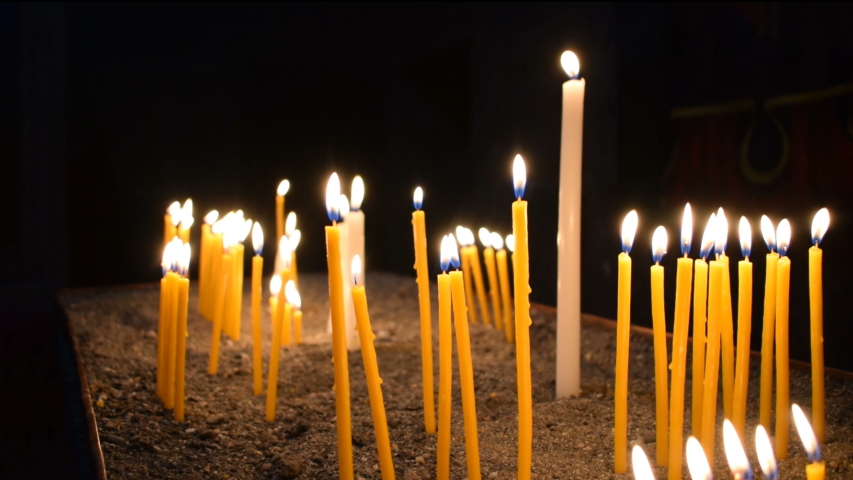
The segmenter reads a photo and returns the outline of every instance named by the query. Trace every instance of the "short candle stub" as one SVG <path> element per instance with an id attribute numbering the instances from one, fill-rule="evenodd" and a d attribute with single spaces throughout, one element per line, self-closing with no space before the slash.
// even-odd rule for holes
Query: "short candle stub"
<path id="1" fill-rule="evenodd" d="M 821 454 L 819 444 L 812 428 L 802 409 L 796 404 L 792 404 L 792 411 L 795 425 L 810 462 L 817 462 L 821 460 Z"/>
<path id="2" fill-rule="evenodd" d="M 776 235 L 777 249 L 780 256 L 784 256 L 787 255 L 791 237 L 791 229 L 789 221 L 787 219 L 783 219 L 777 227 Z"/>
<path id="3" fill-rule="evenodd" d="M 715 245 L 716 225 L 716 215 L 712 213 L 706 225 L 702 238 L 700 249 L 700 257 L 705 261 L 707 259 Z"/>
<path id="4" fill-rule="evenodd" d="M 830 221 L 829 213 L 827 208 L 821 208 L 814 216 L 812 227 L 812 237 L 813 245 L 819 246 L 828 228 Z"/>
<path id="5" fill-rule="evenodd" d="M 561 56 L 561 64 L 564 70 L 568 76 L 570 80 L 575 80 L 579 78 L 579 60 L 576 54 L 568 50 L 563 52 Z"/>
<path id="6" fill-rule="evenodd" d="M 638 224 L 638 215 L 636 210 L 631 210 L 623 220 L 621 233 L 622 249 L 623 253 L 630 254 L 632 247 Z M 509 242 L 507 242 L 508 246 Z"/>
<path id="7" fill-rule="evenodd" d="M 330 221 L 334 223 L 340 220 L 339 212 L 340 192 L 340 182 L 337 173 L 333 173 L 330 178 L 327 184 L 326 195 L 326 205 L 327 215 Z"/>
<path id="8" fill-rule="evenodd" d="M 519 154 L 515 156 L 513 163 L 513 171 L 514 189 L 515 195 L 518 200 L 522 199 L 524 195 L 526 184 L 526 166 L 522 156 Z"/>
<path id="9" fill-rule="evenodd" d="M 764 475 L 767 480 L 778 480 L 778 470 L 776 460 L 772 448 L 769 436 L 763 426 L 759 425 L 756 430 L 755 436 L 756 448 L 756 454 L 758 458 L 759 465 Z"/>
<path id="10" fill-rule="evenodd" d="M 723 432 L 725 453 L 729 464 L 730 469 L 735 480 L 750 480 L 754 477 L 746 454 L 741 443 L 736 430 L 730 420 L 726 419 L 723 426 Z"/>
<path id="11" fill-rule="evenodd" d="M 423 190 L 419 185 L 415 190 L 413 196 L 413 205 L 415 210 L 421 210 L 423 205 L 423 197 L 424 195 Z"/>
<path id="12" fill-rule="evenodd" d="M 684 257 L 688 257 L 692 244 L 693 222 L 691 204 L 686 203 L 683 215 L 682 223 L 681 244 L 681 252 Z"/>
<path id="13" fill-rule="evenodd" d="M 772 254 L 776 249 L 776 232 L 771 220 L 766 215 L 762 215 L 760 223 L 761 230 L 763 238 L 768 249 Z"/>
<path id="14" fill-rule="evenodd" d="M 739 223 L 739 234 L 741 245 L 741 249 L 743 257 L 748 261 L 749 257 L 751 253 L 751 242 L 752 232 L 750 224 L 746 217 L 742 216 Z"/>

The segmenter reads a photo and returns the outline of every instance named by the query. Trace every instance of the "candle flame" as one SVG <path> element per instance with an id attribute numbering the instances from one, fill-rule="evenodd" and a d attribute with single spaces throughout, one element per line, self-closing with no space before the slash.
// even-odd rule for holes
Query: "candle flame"
<path id="1" fill-rule="evenodd" d="M 490 235 L 490 242 L 492 246 L 495 250 L 499 250 L 503 249 L 504 243 L 502 236 L 496 232 L 492 232 Z"/>
<path id="2" fill-rule="evenodd" d="M 526 168 L 525 163 L 521 155 L 517 154 L 514 159 L 513 164 L 513 171 L 514 189 L 516 198 L 519 199 L 523 198 L 526 185 Z"/>
<path id="3" fill-rule="evenodd" d="M 728 234 L 728 221 L 722 206 L 717 211 L 715 224 L 716 232 L 714 249 L 717 255 L 725 255 L 725 251 L 727 246 Z"/>
<path id="4" fill-rule="evenodd" d="M 327 184 L 326 195 L 326 205 L 327 215 L 331 222 L 335 222 L 340 219 L 339 212 L 340 190 L 340 182 L 337 173 L 333 173 L 330 178 Z"/>
<path id="5" fill-rule="evenodd" d="M 446 272 L 449 268 L 451 259 L 451 255 L 448 246 L 449 239 L 448 235 L 443 235 L 440 246 L 440 265 L 442 272 Z"/>
<path id="6" fill-rule="evenodd" d="M 291 211 L 288 214 L 286 218 L 284 231 L 285 235 L 289 235 L 293 232 L 296 227 L 297 217 L 296 213 Z"/>
<path id="7" fill-rule="evenodd" d="M 622 241 L 622 251 L 627 254 L 630 254 L 638 225 L 638 216 L 636 210 L 631 210 L 624 219 L 622 225 L 622 231 L 621 235 Z"/>
<path id="8" fill-rule="evenodd" d="M 168 271 L 170 271 L 171 266 L 172 250 L 172 242 L 168 242 L 165 247 L 163 253 L 162 257 L 161 262 L 162 275 L 165 276 Z"/>
<path id="9" fill-rule="evenodd" d="M 181 223 L 183 228 L 190 228 L 194 221 L 193 214 L 193 202 L 191 198 L 188 198 L 181 209 L 180 218 Z"/>
<path id="10" fill-rule="evenodd" d="M 688 438 L 686 446 L 686 454 L 687 464 L 692 480 L 712 480 L 712 472 L 708 461 L 704 451 L 700 443 L 694 436 Z"/>
<path id="11" fill-rule="evenodd" d="M 450 261 L 450 265 L 454 268 L 458 269 L 461 264 L 456 240 L 453 234 L 451 233 L 447 235 L 448 239 L 447 250 L 449 257 Z"/>
<path id="12" fill-rule="evenodd" d="M 365 187 L 363 179 L 357 174 L 352 181 L 351 192 L 351 211 L 359 211 L 364 198 L 365 192 Z"/>
<path id="13" fill-rule="evenodd" d="M 777 227 L 776 234 L 777 250 L 780 256 L 786 256 L 789 247 L 791 236 L 791 227 L 789 222 L 786 218 L 780 221 Z"/>
<path id="14" fill-rule="evenodd" d="M 456 239 L 460 245 L 465 246 L 469 246 L 474 244 L 475 240 L 472 231 L 460 225 L 456 229 Z"/>
<path id="15" fill-rule="evenodd" d="M 751 244 L 752 232 L 750 224 L 746 217 L 742 216 L 739 223 L 739 234 L 741 246 L 742 253 L 745 259 L 749 258 L 751 251 Z"/>
<path id="16" fill-rule="evenodd" d="M 167 213 L 170 217 L 171 223 L 172 221 L 173 226 L 177 227 L 181 219 L 182 215 L 182 208 L 180 202 L 176 201 L 171 203 L 167 209 Z"/>
<path id="17" fill-rule="evenodd" d="M 766 245 L 768 249 L 771 253 L 776 250 L 776 232 L 771 220 L 766 215 L 762 215 L 760 223 L 761 231 Z"/>
<path id="18" fill-rule="evenodd" d="M 191 248 L 189 243 L 184 243 L 181 248 L 180 255 L 178 260 L 179 268 L 179 272 L 182 277 L 187 277 L 188 274 L 191 256 Z"/>
<path id="19" fill-rule="evenodd" d="M 290 243 L 288 237 L 282 236 L 279 241 L 279 248 L 278 252 L 285 268 L 290 268 L 291 258 L 292 257 Z"/>
<path id="20" fill-rule="evenodd" d="M 632 462 L 634 477 L 635 480 L 655 480 L 655 478 L 649 461 L 643 450 L 639 445 L 634 445 L 632 452 Z"/>
<path id="21" fill-rule="evenodd" d="M 353 256 L 351 263 L 351 272 L 353 283 L 353 285 L 358 285 L 362 270 L 362 264 L 361 260 L 360 255 L 357 254 Z"/>
<path id="22" fill-rule="evenodd" d="M 736 430 L 730 420 L 726 419 L 723 426 L 724 447 L 729 466 L 733 476 L 736 480 L 743 479 L 752 478 L 752 471 L 749 465 L 748 459 L 741 443 Z"/>
<path id="23" fill-rule="evenodd" d="M 293 280 L 290 280 L 286 283 L 284 292 L 286 300 L 289 303 L 298 310 L 301 309 L 301 296 L 298 291 Z"/>
<path id="24" fill-rule="evenodd" d="M 561 64 L 566 73 L 571 80 L 577 79 L 579 75 L 579 70 L 580 66 L 578 57 L 571 51 L 565 51 L 561 56 Z"/>
<path id="25" fill-rule="evenodd" d="M 662 259 L 667 250 L 668 236 L 665 227 L 659 226 L 654 230 L 652 241 L 652 253 L 655 264 L 658 264 Z"/>
<path id="26" fill-rule="evenodd" d="M 415 210 L 421 210 L 423 203 L 423 197 L 424 195 L 423 190 L 419 185 L 415 190 L 413 196 L 413 204 Z"/>
<path id="27" fill-rule="evenodd" d="M 808 457 L 811 462 L 816 462 L 820 460 L 821 454 L 818 441 L 809 422 L 801 408 L 796 404 L 792 404 L 792 410 L 795 425 Z"/>
<path id="28" fill-rule="evenodd" d="M 478 231 L 478 234 L 480 241 L 484 248 L 488 248 L 492 246 L 491 243 L 491 234 L 489 230 L 481 227 Z"/>
<path id="29" fill-rule="evenodd" d="M 829 213 L 827 208 L 822 208 L 815 214 L 812 225 L 812 236 L 813 244 L 817 246 L 820 244 L 828 228 L 830 221 Z"/>
<path id="30" fill-rule="evenodd" d="M 270 292 L 272 296 L 277 296 L 281 290 L 282 284 L 282 277 L 278 274 L 274 274 L 270 282 Z"/>
<path id="31" fill-rule="evenodd" d="M 775 456 L 773 452 L 769 436 L 763 426 L 759 425 L 756 430 L 756 451 L 759 465 L 764 475 L 767 480 L 776 480 L 778 477 L 778 471 Z"/>
<path id="32" fill-rule="evenodd" d="M 262 255 L 264 243 L 264 238 L 262 229 L 259 223 L 255 222 L 252 231 L 252 239 L 255 255 Z"/>
<path id="33" fill-rule="evenodd" d="M 289 246 L 292 251 L 296 250 L 301 240 L 301 232 L 299 229 L 295 229 L 288 237 L 289 241 Z"/>
<path id="34" fill-rule="evenodd" d="M 700 257 L 704 260 L 706 260 L 714 246 L 716 231 L 716 214 L 712 213 L 706 225 L 702 238 L 700 249 Z"/>
<path id="35" fill-rule="evenodd" d="M 253 223 L 252 219 L 245 219 L 242 224 L 239 234 L 239 242 L 244 242 L 247 238 L 252 229 Z"/>
<path id="36" fill-rule="evenodd" d="M 690 204 L 686 203 L 684 210 L 682 223 L 681 244 L 681 253 L 686 257 L 689 253 L 692 244 L 693 222 L 692 210 Z"/>
<path id="37" fill-rule="evenodd" d="M 279 184 L 277 188 L 277 195 L 280 196 L 285 196 L 288 192 L 290 187 L 290 183 L 287 179 L 283 179 Z"/>
<path id="38" fill-rule="evenodd" d="M 219 212 L 217 210 L 213 210 L 204 216 L 204 220 L 205 224 L 209 225 L 213 225 L 217 220 L 219 216 Z"/>
<path id="39" fill-rule="evenodd" d="M 347 217 L 351 210 L 350 206 L 350 202 L 345 194 L 341 194 L 339 198 L 339 220 L 345 221 Z"/>
<path id="40" fill-rule="evenodd" d="M 513 234 L 509 234 L 506 238 L 506 245 L 510 252 L 514 252 L 515 248 L 515 239 Z"/>

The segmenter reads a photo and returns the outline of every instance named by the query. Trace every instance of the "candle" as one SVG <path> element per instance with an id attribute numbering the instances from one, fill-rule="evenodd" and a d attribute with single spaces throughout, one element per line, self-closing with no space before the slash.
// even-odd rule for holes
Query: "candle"
<path id="1" fill-rule="evenodd" d="M 177 231 L 177 227 L 181 219 L 182 210 L 180 202 L 176 201 L 167 206 L 167 212 L 164 217 L 164 245 L 168 244 L 174 237 L 178 235 Z"/>
<path id="2" fill-rule="evenodd" d="M 207 310 L 206 319 L 212 321 L 214 318 L 218 293 L 220 286 L 222 273 L 223 235 L 226 223 L 223 218 L 211 224 L 210 251 L 209 255 L 210 261 L 210 272 L 207 289 L 208 293 L 206 300 L 207 305 L 206 310 Z"/>
<path id="3" fill-rule="evenodd" d="M 296 229 L 288 236 L 288 240 L 291 251 L 290 270 L 290 278 L 298 288 L 299 284 L 298 279 L 298 274 L 296 250 L 301 240 L 301 230 Z"/>
<path id="4" fill-rule="evenodd" d="M 687 464 L 692 480 L 713 480 L 712 471 L 701 445 L 696 437 L 692 436 L 688 438 L 686 445 L 686 454 Z"/>
<path id="5" fill-rule="evenodd" d="M 666 466 L 668 459 L 668 404 L 667 393 L 668 371 L 664 298 L 664 268 L 659 264 L 667 250 L 667 232 L 663 226 L 658 226 L 654 232 L 652 240 L 652 249 L 654 264 L 651 268 L 651 292 L 654 339 L 656 398 L 656 460 L 657 466 Z"/>
<path id="6" fill-rule="evenodd" d="M 182 242 L 189 243 L 190 239 L 190 229 L 194 221 L 193 214 L 193 202 L 191 198 L 188 198 L 181 209 L 180 216 L 180 225 L 178 229 L 178 235 Z"/>
<path id="7" fill-rule="evenodd" d="M 165 406 L 170 409 L 174 408 L 176 363 L 179 290 L 179 265 L 182 255 L 183 244 L 177 236 L 172 242 L 173 246 L 171 262 L 171 270 L 167 275 L 167 279 L 169 294 L 168 314 L 165 323 L 165 371 L 164 378 L 165 384 L 163 401 Z"/>
<path id="8" fill-rule="evenodd" d="M 585 80 L 579 78 L 579 59 L 572 51 L 565 51 L 561 57 L 561 63 L 569 79 L 562 85 L 562 119 L 560 161 L 558 233 L 557 237 L 558 251 L 557 311 L 556 396 L 560 398 L 579 395 L 581 391 L 581 319 L 581 208 L 582 186 L 582 157 Z"/>
<path id="9" fill-rule="evenodd" d="M 732 410 L 734 383 L 734 371 L 735 367 L 734 356 L 733 320 L 731 300 L 729 257 L 725 253 L 727 245 L 728 225 L 727 221 L 719 223 L 726 228 L 717 241 L 723 243 L 717 248 L 718 258 L 724 265 L 721 295 L 721 309 L 720 326 L 722 358 L 723 400 L 725 418 L 732 419 Z M 717 213 L 717 219 L 727 219 L 721 206 Z"/>
<path id="10" fill-rule="evenodd" d="M 778 471 L 775 456 L 774 456 L 770 439 L 764 427 L 760 424 L 756 429 L 755 435 L 756 453 L 761 470 L 767 480 L 778 480 Z"/>
<path id="11" fill-rule="evenodd" d="M 341 234 L 342 272 L 346 272 L 354 252 L 350 251 L 353 244 L 349 241 L 351 236 L 349 218 L 351 211 L 351 205 L 346 195 L 340 195 L 339 200 L 339 213 Z M 346 332 L 346 339 L 347 349 L 351 351 L 356 350 L 360 347 L 356 326 L 355 312 L 353 306 L 351 296 L 351 277 L 345 273 L 342 281 L 344 286 L 349 288 L 344 288 L 344 304 Z M 366 281 L 363 277 L 362 281 Z"/>
<path id="12" fill-rule="evenodd" d="M 274 274 L 271 279 L 270 284 L 270 296 L 269 300 L 270 314 L 270 321 L 271 331 L 275 329 L 275 324 L 277 316 L 278 302 L 278 293 L 283 286 L 282 283 L 282 277 L 278 274 Z"/>
<path id="13" fill-rule="evenodd" d="M 825 399 L 824 376 L 823 323 L 822 255 L 820 243 L 829 225 L 829 214 L 827 208 L 822 208 L 815 215 L 812 226 L 812 235 L 813 245 L 809 250 L 809 281 L 810 287 L 811 337 L 812 393 L 812 415 L 815 432 L 819 441 L 825 441 Z"/>
<path id="14" fill-rule="evenodd" d="M 766 256 L 766 275 L 764 297 L 763 328 L 762 335 L 760 377 L 760 424 L 766 429 L 770 429 L 773 388 L 773 359 L 775 330 L 777 265 L 779 256 L 775 251 L 776 247 L 775 230 L 768 216 L 761 216 L 761 229 L 764 240 L 769 252 Z"/>
<path id="15" fill-rule="evenodd" d="M 821 454 L 818 440 L 802 410 L 797 404 L 793 404 L 792 407 L 793 418 L 799 435 L 810 462 L 806 467 L 807 480 L 824 480 L 825 476 L 825 464 L 821 459 Z"/>
<path id="16" fill-rule="evenodd" d="M 349 377 L 347 355 L 347 336 L 344 309 L 344 300 L 341 255 L 341 234 L 336 222 L 339 218 L 340 184 L 337 174 L 333 172 L 327 185 L 326 198 L 327 214 L 333 225 L 325 227 L 327 250 L 327 261 L 329 276 L 330 300 L 332 321 L 333 355 L 335 382 L 337 439 L 339 477 L 343 480 L 352 480 L 354 476 L 352 450 Z"/>
<path id="17" fill-rule="evenodd" d="M 496 252 L 495 256 L 497 265 L 501 299 L 501 313 L 500 317 L 496 314 L 496 319 L 502 317 L 503 329 L 508 343 L 513 343 L 513 338 L 514 324 L 512 320 L 509 278 L 506 252 L 503 248 L 504 242 L 500 234 L 492 231 L 491 238 L 491 243 Z"/>
<path id="18" fill-rule="evenodd" d="M 212 375 L 216 375 L 218 368 L 218 361 L 221 337 L 227 297 L 230 291 L 230 285 L 233 261 L 232 256 L 229 252 L 233 239 L 232 233 L 226 225 L 223 235 L 223 251 L 220 268 L 221 272 L 220 279 L 214 287 L 217 289 L 216 296 L 213 321 L 212 344 L 210 353 L 208 373 Z"/>
<path id="19" fill-rule="evenodd" d="M 253 338 L 253 369 L 254 391 L 254 395 L 259 395 L 263 392 L 262 369 L 262 343 L 260 314 L 261 306 L 262 287 L 263 259 L 262 255 L 264 238 L 262 229 L 259 223 L 255 222 L 252 232 L 253 247 L 255 254 L 252 261 L 252 295 L 251 299 Z"/>
<path id="20" fill-rule="evenodd" d="M 467 228 L 466 234 L 468 238 L 471 260 L 471 271 L 474 277 L 474 283 L 478 304 L 483 321 L 487 325 L 491 325 L 491 319 L 489 313 L 486 297 L 486 293 L 484 285 L 482 268 L 480 260 L 479 250 L 475 243 L 473 232 Z M 471 309 L 475 308 L 472 302 Z"/>
<path id="21" fill-rule="evenodd" d="M 704 387 L 702 405 L 701 441 L 707 457 L 713 459 L 714 455 L 717 397 L 719 374 L 720 352 L 720 340 L 721 292 L 725 265 L 719 260 L 709 261 L 708 325 L 706 342 L 707 346 L 705 364 Z M 714 248 L 716 253 L 725 243 L 724 237 L 727 231 L 726 221 L 725 217 L 715 217 L 713 220 L 715 236 Z"/>
<path id="22" fill-rule="evenodd" d="M 361 273 L 361 264 L 360 257 L 357 253 L 353 258 L 351 267 L 353 280 L 352 296 L 355 308 L 364 366 L 375 432 L 381 474 L 383 480 L 391 480 L 395 478 L 384 403 L 381 387 L 382 381 L 380 377 L 374 344 L 375 335 L 371 329 L 365 287 L 359 284 L 359 277 Z"/>
<path id="23" fill-rule="evenodd" d="M 188 272 L 191 254 L 190 245 L 186 243 L 182 245 L 180 260 L 180 277 L 178 281 L 176 337 L 176 350 L 174 412 L 175 421 L 183 422 L 185 418 L 185 388 L 187 323 L 189 286 Z"/>
<path id="24" fill-rule="evenodd" d="M 517 200 L 512 204 L 513 232 L 516 250 L 514 256 L 515 320 L 519 418 L 518 441 L 518 465 L 517 480 L 529 480 L 532 466 L 532 443 L 533 425 L 529 330 L 532 323 L 529 312 L 530 307 L 529 296 L 531 290 L 529 284 L 529 254 L 527 220 L 527 202 L 522 199 L 526 182 L 526 169 L 522 155 L 516 155 L 513 164 L 514 189 Z"/>
<path id="25" fill-rule="evenodd" d="M 280 273 L 284 286 L 291 280 L 289 259 L 292 258 L 291 253 L 290 243 L 287 236 L 281 236 L 279 243 L 279 256 L 282 260 Z M 280 330 L 281 336 L 280 341 L 282 345 L 291 345 L 291 327 L 289 317 L 285 316 L 282 318 L 282 322 Z"/>
<path id="26" fill-rule="evenodd" d="M 632 463 L 635 480 L 654 480 L 655 478 L 649 461 L 643 450 L 639 445 L 635 445 L 632 450 Z"/>
<path id="27" fill-rule="evenodd" d="M 361 176 L 357 175 L 352 179 L 350 202 L 350 210 L 346 218 L 349 245 L 348 247 L 349 257 L 353 259 L 356 254 L 360 256 L 362 264 L 362 272 L 361 280 L 363 285 L 366 285 L 365 275 L 366 271 L 365 242 L 365 235 L 364 231 L 365 219 L 365 215 L 361 208 L 365 193 L 365 186 Z"/>
<path id="28" fill-rule="evenodd" d="M 285 293 L 292 307 L 292 318 L 294 333 L 294 342 L 298 345 L 302 343 L 302 322 L 301 297 L 294 282 L 292 280 L 287 284 Z"/>
<path id="29" fill-rule="evenodd" d="M 695 437 L 702 438 L 701 433 L 704 389 L 703 385 L 705 372 L 706 336 L 706 313 L 708 286 L 708 265 L 706 261 L 714 243 L 714 223 L 716 216 L 712 213 L 705 227 L 700 248 L 700 257 L 694 261 L 694 281 L 693 314 L 694 318 L 693 341 L 692 388 L 692 432 Z"/>
<path id="30" fill-rule="evenodd" d="M 691 206 L 687 202 L 683 215 L 682 230 L 680 246 L 683 257 L 677 260 L 676 288 L 672 348 L 672 375 L 670 395 L 669 442 L 668 479 L 676 480 L 681 478 L 682 454 L 681 448 L 683 437 L 684 409 L 684 386 L 686 373 L 687 341 L 690 319 L 690 304 L 693 261 L 688 258 L 692 242 L 692 233 L 693 227 Z"/>
<path id="31" fill-rule="evenodd" d="M 726 418 L 723 425 L 724 447 L 728 463 L 734 480 L 744 480 L 753 478 L 752 470 L 749 464 L 747 456 L 734 425 Z"/>
<path id="32" fill-rule="evenodd" d="M 442 273 L 437 276 L 438 287 L 439 329 L 439 396 L 438 419 L 437 459 L 436 476 L 438 480 L 449 480 L 450 476 L 451 409 L 452 383 L 452 336 L 451 313 L 451 289 L 450 280 L 447 270 L 452 262 L 455 268 L 459 268 L 458 255 L 455 259 L 451 253 L 450 243 L 456 240 L 445 235 L 442 240 L 440 248 L 440 262 Z"/>
<path id="33" fill-rule="evenodd" d="M 422 380 L 422 388 L 424 411 L 424 422 L 426 432 L 431 434 L 436 432 L 435 418 L 434 391 L 434 377 L 432 346 L 431 314 L 425 222 L 425 213 L 421 210 L 423 203 L 423 191 L 421 187 L 417 187 L 414 192 L 413 199 L 414 211 L 412 215 L 415 260 L 414 267 L 417 273 L 417 278 L 421 340 Z"/>
<path id="34" fill-rule="evenodd" d="M 272 345 L 270 359 L 268 377 L 265 418 L 267 422 L 271 422 L 275 420 L 275 415 L 277 403 L 277 386 L 280 362 L 281 340 L 281 331 L 284 317 L 285 319 L 290 315 L 292 307 L 283 294 L 279 280 L 278 284 L 279 288 L 275 293 L 277 297 L 277 306 L 273 320 Z"/>
<path id="35" fill-rule="evenodd" d="M 245 241 L 251 231 L 253 223 L 251 219 L 243 219 L 241 214 L 234 227 L 238 230 L 237 242 L 233 247 L 233 264 L 234 272 L 233 299 L 231 303 L 231 309 L 230 329 L 228 333 L 234 340 L 239 340 L 241 332 L 241 321 L 243 290 L 244 274 L 244 246 L 241 242 Z"/>
<path id="36" fill-rule="evenodd" d="M 786 256 L 790 241 L 791 233 L 790 225 L 787 219 L 783 219 L 778 225 L 776 235 L 777 247 L 780 258 L 777 264 L 776 326 L 776 367 L 777 375 L 776 398 L 776 453 L 779 459 L 787 459 L 788 455 L 789 421 L 788 413 L 789 397 L 789 337 L 788 333 L 789 305 L 790 259 Z"/>
<path id="37" fill-rule="evenodd" d="M 504 324 L 506 325 L 505 331 L 507 342 L 510 343 L 514 343 L 515 328 L 515 318 L 511 303 L 510 295 L 509 293 L 511 285 L 508 274 L 506 280 L 502 285 L 506 285 L 507 292 L 504 300 L 505 310 L 504 308 L 505 318 Z M 514 270 L 515 267 L 515 259 L 514 248 L 515 246 L 513 234 L 506 235 L 506 245 L 508 250 L 512 253 L 511 258 Z M 504 262 L 506 262 L 506 252 L 504 252 Z M 508 267 L 504 265 L 504 269 L 508 272 Z M 500 262 L 500 256 L 498 258 Z"/>
<path id="38" fill-rule="evenodd" d="M 489 282 L 489 291 L 496 328 L 499 330 L 503 329 L 500 304 L 499 289 L 497 277 L 497 271 L 495 259 L 495 251 L 492 245 L 491 234 L 487 229 L 481 228 L 478 233 L 481 241 L 484 247 L 483 255 Z"/>
<path id="39" fill-rule="evenodd" d="M 464 279 L 465 292 L 466 296 L 466 304 L 471 306 L 468 311 L 469 321 L 475 324 L 477 320 L 475 304 L 475 293 L 473 283 L 474 276 L 472 272 L 472 263 L 473 265 L 471 245 L 474 241 L 472 233 L 470 240 L 468 236 L 468 229 L 460 225 L 456 227 L 456 238 L 461 246 L 461 262 Z"/>
<path id="40" fill-rule="evenodd" d="M 212 244 L 214 235 L 212 232 L 212 226 L 216 221 L 219 215 L 217 210 L 213 210 L 204 216 L 204 223 L 202 226 L 202 233 L 199 260 L 199 311 L 203 317 L 211 317 L 209 296 L 211 296 L 210 289 L 212 262 L 211 256 L 213 247 Z"/>
<path id="41" fill-rule="evenodd" d="M 160 298 L 157 342 L 157 352 L 156 391 L 159 398 L 164 399 L 165 381 L 165 371 L 166 345 L 165 341 L 166 337 L 166 324 L 169 313 L 169 304 L 171 282 L 168 274 L 171 270 L 172 254 L 173 245 L 169 241 L 164 248 L 161 266 L 163 275 L 160 284 Z"/>
<path id="42" fill-rule="evenodd" d="M 627 469 L 627 449 L 628 377 L 630 336 L 631 272 L 632 262 L 630 256 L 638 222 L 637 212 L 633 210 L 628 213 L 623 221 L 621 234 L 622 244 L 622 252 L 618 257 L 617 318 L 616 347 L 616 372 L 614 402 L 615 406 L 614 419 L 614 473 L 625 473 Z"/>
<path id="43" fill-rule="evenodd" d="M 752 318 L 752 264 L 749 260 L 752 232 L 749 222 L 745 217 L 741 217 L 739 225 L 739 233 L 741 244 L 741 249 L 744 259 L 738 263 L 739 272 L 738 315 L 738 332 L 736 366 L 732 412 L 732 421 L 739 436 L 744 439 L 748 390 L 751 324 Z"/>
<path id="44" fill-rule="evenodd" d="M 284 234 L 284 226 L 285 196 L 288 192 L 290 187 L 290 182 L 286 179 L 281 181 L 277 187 L 276 196 L 276 238 L 281 238 Z"/>

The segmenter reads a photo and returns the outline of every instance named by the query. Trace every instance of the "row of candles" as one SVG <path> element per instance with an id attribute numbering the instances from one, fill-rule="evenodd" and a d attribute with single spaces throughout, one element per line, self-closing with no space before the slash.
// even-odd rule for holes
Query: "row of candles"
<path id="1" fill-rule="evenodd" d="M 809 460 L 805 468 L 808 480 L 825 480 L 825 463 L 821 460 L 819 443 L 813 429 L 801 408 L 796 404 L 792 404 L 791 410 L 795 425 Z M 733 478 L 737 480 L 753 479 L 753 475 L 749 460 L 734 424 L 726 418 L 723 425 L 724 447 L 727 461 Z M 755 431 L 755 445 L 759 467 L 767 480 L 779 479 L 779 473 L 771 442 L 766 430 L 762 425 L 758 425 Z M 690 436 L 687 441 L 685 451 L 688 469 L 693 480 L 713 480 L 712 470 L 702 445 L 696 437 Z M 632 450 L 632 466 L 635 480 L 655 480 L 650 463 L 641 445 L 635 445 Z"/>
<path id="2" fill-rule="evenodd" d="M 694 312 L 692 429 L 710 459 L 714 457 L 715 420 L 721 356 L 724 414 L 742 439 L 744 434 L 749 373 L 749 345 L 752 310 L 752 264 L 750 260 L 752 232 L 748 219 L 740 218 L 739 229 L 743 259 L 738 264 L 738 332 L 735 350 L 729 263 L 726 253 L 728 223 L 722 208 L 710 216 L 702 240 L 699 259 L 688 258 L 692 241 L 692 212 L 688 203 L 684 212 L 680 245 L 683 258 L 678 258 L 671 365 L 667 360 L 663 281 L 664 269 L 658 264 L 667 250 L 667 233 L 662 225 L 655 230 L 652 241 L 651 293 L 654 342 L 656 397 L 656 464 L 669 467 L 669 480 L 681 477 L 681 451 L 684 411 L 685 364 L 692 287 Z M 787 255 L 792 230 L 787 219 L 782 220 L 775 231 L 768 217 L 762 216 L 761 229 L 768 249 L 760 387 L 760 424 L 769 430 L 772 400 L 773 350 L 776 346 L 776 449 L 780 458 L 787 458 L 789 421 L 788 316 L 790 273 L 790 260 Z M 614 447 L 614 472 L 626 472 L 627 414 L 627 382 L 631 286 L 631 259 L 629 255 L 638 223 L 637 212 L 631 211 L 625 218 L 622 228 L 623 253 L 619 257 Z M 813 395 L 812 404 L 817 439 L 824 441 L 824 412 L 821 256 L 819 245 L 829 225 L 829 212 L 822 208 L 815 216 L 812 228 L 813 245 L 810 251 L 810 279 Z M 668 393 L 668 368 L 672 369 L 672 382 Z M 706 261 L 713 248 L 717 260 Z"/>

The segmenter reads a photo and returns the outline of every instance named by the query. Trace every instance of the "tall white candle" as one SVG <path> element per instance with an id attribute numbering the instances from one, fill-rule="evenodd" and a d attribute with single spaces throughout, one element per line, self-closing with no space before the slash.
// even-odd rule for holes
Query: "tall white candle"
<path id="1" fill-rule="evenodd" d="M 562 125 L 561 140 L 559 209 L 558 239 L 558 264 L 556 394 L 558 398 L 580 395 L 580 375 L 580 332 L 581 298 L 580 270 L 582 159 L 583 113 L 585 79 L 579 79 L 579 60 L 573 52 L 565 51 L 561 58 L 562 66 L 571 79 L 563 84 Z"/>

